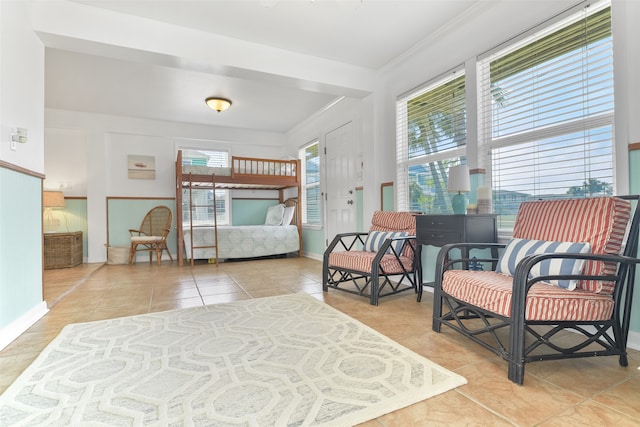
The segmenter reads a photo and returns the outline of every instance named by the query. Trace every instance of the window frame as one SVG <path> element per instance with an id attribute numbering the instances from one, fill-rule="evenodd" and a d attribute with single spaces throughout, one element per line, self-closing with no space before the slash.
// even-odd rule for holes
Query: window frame
<path id="1" fill-rule="evenodd" d="M 465 69 L 462 65 L 426 83 L 399 96 L 396 101 L 396 205 L 400 211 L 416 210 L 411 206 L 411 183 L 409 179 L 409 171 L 411 167 L 441 162 L 449 162 L 449 167 L 461 164 L 467 164 L 468 113 L 467 108 L 467 75 Z M 409 132 L 408 103 L 430 92 L 435 91 L 451 84 L 459 78 L 463 79 L 465 91 L 463 106 L 463 115 L 465 119 L 463 143 L 456 146 L 446 147 L 444 149 L 420 155 L 409 157 Z M 447 209 L 447 212 L 429 212 L 419 211 L 425 213 L 452 213 L 450 199 L 446 196 L 447 174 L 441 183 L 445 190 L 445 196 L 446 200 L 442 206 Z"/>
<path id="2" fill-rule="evenodd" d="M 219 205 L 222 199 L 225 208 L 224 212 L 223 219 L 218 219 L 217 224 L 220 225 L 232 225 L 232 214 L 231 191 L 222 189 L 213 190 L 209 189 L 193 189 L 193 191 L 204 192 L 211 192 L 211 196 L 213 196 L 213 191 L 216 191 L 216 201 Z M 205 153 L 212 153 L 221 154 L 225 159 L 225 164 L 219 167 L 230 167 L 231 157 L 229 150 L 208 148 L 188 147 L 181 147 L 179 148 L 183 153 L 183 166 L 186 160 L 190 160 L 188 152 L 193 151 L 197 151 Z M 188 224 L 191 213 L 189 208 L 187 211 L 189 216 L 185 215 L 185 210 L 183 205 L 181 208 L 183 212 L 183 224 Z M 208 216 L 210 208 L 208 201 L 200 207 L 207 209 L 207 218 L 204 220 L 213 223 L 213 217 L 209 218 Z M 183 194 L 182 201 L 189 200 L 188 189 L 182 189 Z M 209 201 L 209 196 L 205 198 Z M 217 218 L 220 218 L 219 213 Z"/>
<path id="3" fill-rule="evenodd" d="M 298 151 L 298 157 L 300 161 L 302 172 L 301 177 L 301 196 L 302 216 L 301 223 L 304 228 L 313 229 L 322 229 L 324 222 L 323 218 L 322 179 L 322 161 L 320 141 L 320 138 L 316 138 L 311 141 L 301 146 Z M 306 154 L 308 149 L 317 145 L 317 159 L 318 165 L 317 180 L 310 184 L 307 183 L 308 179 L 307 173 Z M 318 188 L 318 197 L 317 201 L 318 217 L 318 222 L 308 222 L 308 213 L 307 190 L 311 188 Z"/>
<path id="4" fill-rule="evenodd" d="M 493 79 L 490 72 L 492 65 L 506 58 L 511 54 L 520 50 L 524 51 L 530 46 L 562 32 L 566 29 L 566 34 L 572 35 L 570 27 L 579 27 L 581 22 L 602 12 L 609 8 L 609 24 L 611 22 L 609 1 L 601 1 L 596 4 L 580 5 L 553 19 L 551 23 L 540 25 L 524 33 L 516 40 L 505 43 L 478 57 L 476 62 L 479 76 L 478 98 L 479 148 L 482 158 L 478 160 L 487 165 L 487 181 L 493 187 L 498 178 L 492 162 L 497 161 L 493 154 L 497 150 L 512 147 L 516 150 L 518 146 L 529 144 L 543 144 L 542 147 L 553 148 L 553 138 L 569 138 L 575 134 L 582 133 L 584 142 L 575 146 L 582 146 L 581 154 L 586 161 L 598 159 L 598 155 L 584 154 L 595 144 L 591 142 L 593 132 L 610 126 L 610 144 L 607 148 L 610 152 L 610 173 L 604 178 L 611 179 L 611 187 L 613 194 L 617 194 L 619 178 L 616 162 L 615 113 L 615 89 L 611 83 L 610 93 L 612 98 L 610 110 L 590 115 L 581 109 L 579 116 L 551 123 L 546 126 L 530 126 L 525 130 L 501 136 L 495 136 L 492 121 L 492 89 Z M 572 43 L 570 48 L 561 45 L 561 41 L 557 41 L 548 49 L 552 52 L 540 60 L 537 59 L 526 68 L 520 64 L 517 72 L 530 70 L 541 65 L 547 66 L 567 53 L 571 53 L 581 46 L 590 46 L 594 41 L 605 40 L 612 37 L 612 28 L 607 36 L 599 38 L 588 32 L 582 44 Z M 558 192 L 552 194 L 538 188 L 529 196 L 533 199 L 548 197 L 559 197 L 565 195 Z M 506 216 L 500 225 L 501 233 L 510 233 L 513 227 Z M 572 179 L 551 181 L 557 185 L 565 182 L 573 189 Z M 613 68 L 613 41 L 610 41 L 610 61 Z M 591 181 L 588 166 L 584 175 L 584 182 Z M 567 192 L 566 197 L 582 197 Z M 552 104 L 543 105 L 562 105 L 562 101 L 556 101 Z M 507 190 L 503 187 L 493 188 L 493 192 L 499 189 Z M 609 80 L 613 82 L 613 69 Z M 499 201 L 493 200 L 494 208 Z M 531 77 L 530 81 L 535 82 L 535 77 Z M 535 164 L 531 164 L 531 169 L 535 169 Z M 548 78 L 544 82 L 554 81 Z M 583 85 L 586 79 L 582 77 Z M 530 117 L 536 117 L 533 112 Z"/>

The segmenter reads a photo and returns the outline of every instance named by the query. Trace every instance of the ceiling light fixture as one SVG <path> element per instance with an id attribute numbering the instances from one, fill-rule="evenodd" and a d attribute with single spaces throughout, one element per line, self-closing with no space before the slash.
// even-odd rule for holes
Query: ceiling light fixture
<path id="1" fill-rule="evenodd" d="M 217 111 L 219 113 L 228 109 L 232 104 L 233 103 L 229 100 L 224 98 L 214 97 L 210 97 L 205 100 L 205 101 L 208 106 L 212 109 Z"/>

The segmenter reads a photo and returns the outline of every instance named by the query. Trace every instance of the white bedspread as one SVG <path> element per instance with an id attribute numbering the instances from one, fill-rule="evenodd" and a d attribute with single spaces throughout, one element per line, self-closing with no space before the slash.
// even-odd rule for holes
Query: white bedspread
<path id="1" fill-rule="evenodd" d="M 248 258 L 282 254 L 299 251 L 298 229 L 295 225 L 279 226 L 250 225 L 246 226 L 218 226 L 218 255 L 219 259 Z M 194 228 L 194 246 L 201 246 L 212 245 L 214 241 L 214 228 Z M 215 258 L 215 248 L 203 248 L 194 250 L 194 259 L 208 259 Z M 184 244 L 186 249 L 187 259 L 191 259 L 190 231 L 187 226 L 184 230 Z"/>

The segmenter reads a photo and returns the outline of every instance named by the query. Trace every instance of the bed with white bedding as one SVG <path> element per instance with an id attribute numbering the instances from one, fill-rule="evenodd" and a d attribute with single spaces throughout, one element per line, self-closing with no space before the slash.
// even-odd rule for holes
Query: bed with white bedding
<path id="1" fill-rule="evenodd" d="M 218 256 L 219 260 L 228 259 L 253 258 L 291 253 L 299 251 L 299 244 L 298 227 L 294 225 L 244 225 L 242 226 L 218 226 Z M 215 227 L 203 227 L 193 228 L 193 245 L 190 244 L 191 234 L 189 227 L 185 227 L 184 233 L 186 256 L 188 260 L 192 258 L 191 247 L 193 246 L 193 259 L 212 259 L 216 257 L 215 248 L 198 248 L 215 241 Z"/>

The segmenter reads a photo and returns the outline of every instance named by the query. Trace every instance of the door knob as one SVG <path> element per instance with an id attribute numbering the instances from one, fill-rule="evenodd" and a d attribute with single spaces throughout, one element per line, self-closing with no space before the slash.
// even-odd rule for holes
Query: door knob
<path id="1" fill-rule="evenodd" d="M 349 200 L 348 199 L 347 204 L 352 205 L 353 204 L 353 200 Z"/>

